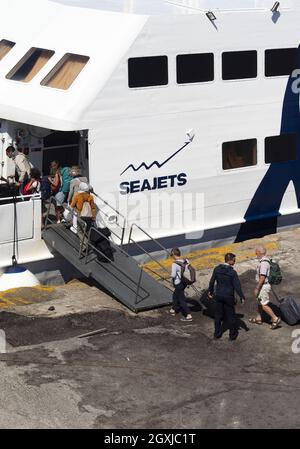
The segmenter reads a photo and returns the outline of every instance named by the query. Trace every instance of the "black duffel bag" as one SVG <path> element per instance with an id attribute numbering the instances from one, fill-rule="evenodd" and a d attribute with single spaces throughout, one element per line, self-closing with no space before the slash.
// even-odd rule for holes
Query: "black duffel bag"
<path id="1" fill-rule="evenodd" d="M 111 231 L 107 228 L 91 228 L 90 241 L 98 251 L 96 251 L 98 261 L 103 262 L 107 262 L 115 260 L 113 256 L 114 251 L 108 238 L 111 236 Z"/>

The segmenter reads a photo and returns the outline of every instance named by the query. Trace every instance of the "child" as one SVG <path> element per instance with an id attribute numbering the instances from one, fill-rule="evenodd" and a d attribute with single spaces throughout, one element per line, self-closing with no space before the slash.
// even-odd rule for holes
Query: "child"
<path id="1" fill-rule="evenodd" d="M 78 215 L 81 218 L 90 226 L 93 220 L 95 220 L 97 212 L 96 206 L 93 197 L 90 193 L 90 188 L 87 183 L 81 182 L 79 186 L 78 192 L 74 194 L 70 208 L 74 209 L 73 218 L 73 226 L 69 229 L 76 234 L 78 233 L 77 224 L 77 219 Z"/>

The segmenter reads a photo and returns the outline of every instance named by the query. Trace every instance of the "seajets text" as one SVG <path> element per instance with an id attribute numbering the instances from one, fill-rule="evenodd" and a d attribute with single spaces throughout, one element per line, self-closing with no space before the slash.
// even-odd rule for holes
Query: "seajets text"
<path id="1" fill-rule="evenodd" d="M 177 175 L 173 175 L 158 177 L 156 177 L 150 180 L 148 179 L 122 182 L 120 185 L 120 192 L 123 196 L 128 194 L 160 189 L 173 188 L 179 186 L 184 186 L 187 182 L 187 176 L 185 173 L 181 173 Z"/>

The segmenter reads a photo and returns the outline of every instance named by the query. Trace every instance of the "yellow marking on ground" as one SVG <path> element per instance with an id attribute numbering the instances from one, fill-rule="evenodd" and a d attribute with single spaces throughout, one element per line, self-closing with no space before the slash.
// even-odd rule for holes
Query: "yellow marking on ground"
<path id="1" fill-rule="evenodd" d="M 42 286 L 38 286 L 36 287 L 14 288 L 0 293 L 0 308 L 6 308 L 13 307 L 19 305 L 28 305 L 30 304 L 44 302 L 51 299 L 51 295 L 54 291 L 54 288 L 50 287 Z"/>
<path id="2" fill-rule="evenodd" d="M 260 239 L 256 239 L 241 243 L 235 243 L 220 247 L 195 251 L 183 255 L 189 260 L 196 270 L 200 270 L 209 269 L 220 263 L 223 263 L 225 254 L 230 252 L 235 254 L 237 257 L 237 262 L 241 262 L 253 259 L 256 257 L 255 252 L 256 245 L 261 245 L 263 244 L 270 253 L 279 249 L 278 237 L 275 237 L 268 241 L 263 241 Z M 155 262 L 150 262 L 143 265 L 144 270 L 148 272 L 152 276 L 157 279 L 161 277 L 167 278 L 170 273 L 173 261 L 171 257 L 167 259 L 159 262 L 162 267 L 161 267 Z"/>

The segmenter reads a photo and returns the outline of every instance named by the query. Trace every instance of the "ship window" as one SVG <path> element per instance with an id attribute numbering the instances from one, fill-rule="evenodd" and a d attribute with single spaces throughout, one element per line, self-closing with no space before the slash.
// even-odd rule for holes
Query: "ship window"
<path id="1" fill-rule="evenodd" d="M 289 161 L 296 160 L 298 155 L 298 139 L 296 134 L 282 134 L 284 135 L 268 137 L 265 140 L 265 161 L 268 165 L 268 163 L 284 162 Z"/>
<path id="2" fill-rule="evenodd" d="M 128 83 L 130 88 L 148 87 L 153 86 L 168 85 L 168 60 L 167 56 L 156 56 L 154 57 L 150 57 L 130 58 L 128 61 Z"/>
<path id="3" fill-rule="evenodd" d="M 16 81 L 29 82 L 33 79 L 36 75 L 44 66 L 53 55 L 54 51 L 37 48 L 31 48 L 26 54 L 12 70 L 7 74 L 6 78 Z"/>
<path id="4" fill-rule="evenodd" d="M 0 41 L 0 60 L 2 60 L 6 55 L 15 45 L 15 43 L 4 39 Z"/>
<path id="5" fill-rule="evenodd" d="M 53 69 L 40 84 L 49 87 L 66 90 L 70 87 L 75 80 L 88 62 L 90 58 L 86 56 L 68 53 L 63 57 Z"/>
<path id="6" fill-rule="evenodd" d="M 253 166 L 257 164 L 257 139 L 247 139 L 249 140 L 244 140 L 228 142 L 223 143 L 222 149 L 223 163 L 223 170 L 237 169 L 239 168 Z"/>
<path id="7" fill-rule="evenodd" d="M 236 52 L 226 52 L 222 54 L 222 76 L 223 80 L 248 79 L 257 77 L 257 51 L 238 51 Z"/>
<path id="8" fill-rule="evenodd" d="M 265 77 L 291 75 L 293 71 L 299 67 L 298 60 L 298 48 L 289 48 L 285 49 L 281 49 L 265 50 Z"/>
<path id="9" fill-rule="evenodd" d="M 177 55 L 177 83 L 180 84 L 189 83 L 206 82 L 214 80 L 214 53 L 205 53 L 203 54 L 195 54 Z"/>

